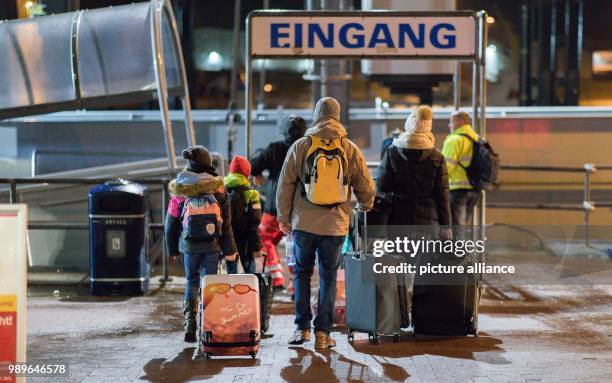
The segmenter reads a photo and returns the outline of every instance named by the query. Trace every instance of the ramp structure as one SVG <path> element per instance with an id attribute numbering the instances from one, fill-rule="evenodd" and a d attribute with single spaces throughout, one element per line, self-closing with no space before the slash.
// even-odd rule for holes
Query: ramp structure
<path id="1" fill-rule="evenodd" d="M 0 120 L 16 117 L 110 105 L 122 102 L 139 102 L 157 99 L 159 103 L 169 169 L 173 171 L 177 169 L 172 126 L 169 111 L 168 96 L 181 98 L 188 146 L 196 142 L 192 120 L 185 68 L 177 26 L 170 0 L 153 0 L 147 2 L 121 6 L 0 22 L 0 90 Z"/>

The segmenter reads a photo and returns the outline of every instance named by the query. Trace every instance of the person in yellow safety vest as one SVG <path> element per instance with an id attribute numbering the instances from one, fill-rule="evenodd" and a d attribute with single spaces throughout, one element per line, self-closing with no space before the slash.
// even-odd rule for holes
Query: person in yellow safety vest
<path id="1" fill-rule="evenodd" d="M 465 168 L 469 166 L 472 159 L 473 143 L 464 134 L 475 140 L 479 139 L 478 135 L 471 126 L 471 118 L 466 112 L 456 111 L 451 114 L 449 125 L 450 133 L 446 138 L 443 145 L 442 153 L 446 159 L 449 181 L 450 197 L 452 221 L 453 226 L 462 225 L 467 225 L 471 222 L 474 208 L 480 197 L 480 191 L 474 189 L 470 182 Z"/>

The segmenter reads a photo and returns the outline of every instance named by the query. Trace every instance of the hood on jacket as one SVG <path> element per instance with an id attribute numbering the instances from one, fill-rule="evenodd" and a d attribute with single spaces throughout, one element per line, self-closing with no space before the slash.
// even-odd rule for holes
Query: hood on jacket
<path id="1" fill-rule="evenodd" d="M 405 160 L 411 162 L 419 162 L 427 160 L 431 158 L 433 153 L 437 149 L 420 149 L 402 148 L 398 148 L 398 152 L 401 157 Z"/>
<path id="2" fill-rule="evenodd" d="M 250 183 L 248 179 L 248 178 L 241 174 L 237 173 L 228 173 L 228 174 L 224 179 L 225 186 L 229 188 L 245 186 L 250 188 Z"/>
<path id="3" fill-rule="evenodd" d="M 292 114 L 286 118 L 284 123 L 283 130 L 283 136 L 285 137 L 285 141 L 289 146 L 299 139 L 303 137 L 305 132 L 307 129 L 307 124 L 305 120 L 301 117 Z"/>
<path id="4" fill-rule="evenodd" d="M 305 136 L 312 135 L 320 137 L 329 139 L 334 138 L 340 138 L 348 136 L 348 134 L 342 123 L 333 118 L 324 118 L 315 123 L 313 126 L 306 131 Z"/>
<path id="5" fill-rule="evenodd" d="M 180 172 L 175 180 L 170 181 L 168 188 L 169 191 L 172 195 L 181 197 L 190 198 L 198 195 L 212 193 L 216 192 L 223 188 L 224 185 L 222 177 L 212 175 L 208 173 L 196 173 L 188 171 Z"/>

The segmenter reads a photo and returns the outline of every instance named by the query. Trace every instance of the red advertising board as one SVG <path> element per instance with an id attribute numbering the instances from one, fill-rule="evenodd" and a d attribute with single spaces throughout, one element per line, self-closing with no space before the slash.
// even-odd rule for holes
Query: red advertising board
<path id="1" fill-rule="evenodd" d="M 2 345 L 0 348 L 0 382 L 15 382 L 14 376 L 10 376 L 8 369 L 8 364 L 14 364 L 17 360 L 17 307 L 16 302 L 18 298 L 14 295 L 0 295 L 0 345 Z"/>
<path id="2" fill-rule="evenodd" d="M 24 378 L 10 374 L 9 366 L 26 362 L 26 330 L 25 326 L 26 320 L 27 288 L 27 253 L 26 249 L 27 223 L 27 209 L 25 205 L 13 204 L 15 205 L 0 205 L 0 383 L 15 382 L 23 382 Z"/>

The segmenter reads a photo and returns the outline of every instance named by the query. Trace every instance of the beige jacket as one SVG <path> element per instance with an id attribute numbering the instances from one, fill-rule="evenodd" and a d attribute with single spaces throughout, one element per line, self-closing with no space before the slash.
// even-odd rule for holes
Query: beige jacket
<path id="1" fill-rule="evenodd" d="M 347 138 L 347 133 L 342 124 L 334 119 L 328 118 L 318 122 L 306 132 L 305 136 L 294 143 L 288 151 L 279 179 L 276 199 L 278 214 L 278 222 L 286 224 L 291 224 L 292 230 L 300 230 L 319 235 L 343 236 L 348 233 L 349 223 L 352 209 L 350 201 L 350 192 L 354 193 L 361 208 L 367 210 L 372 208 L 375 195 L 375 188 L 373 180 L 369 174 L 365 160 L 362 153 L 356 145 Z M 349 166 L 347 173 L 349 180 L 349 195 L 346 202 L 334 207 L 323 207 L 310 203 L 302 193 L 305 174 L 305 157 L 310 145 L 309 134 L 325 138 L 336 138 L 345 137 L 343 143 Z"/>

